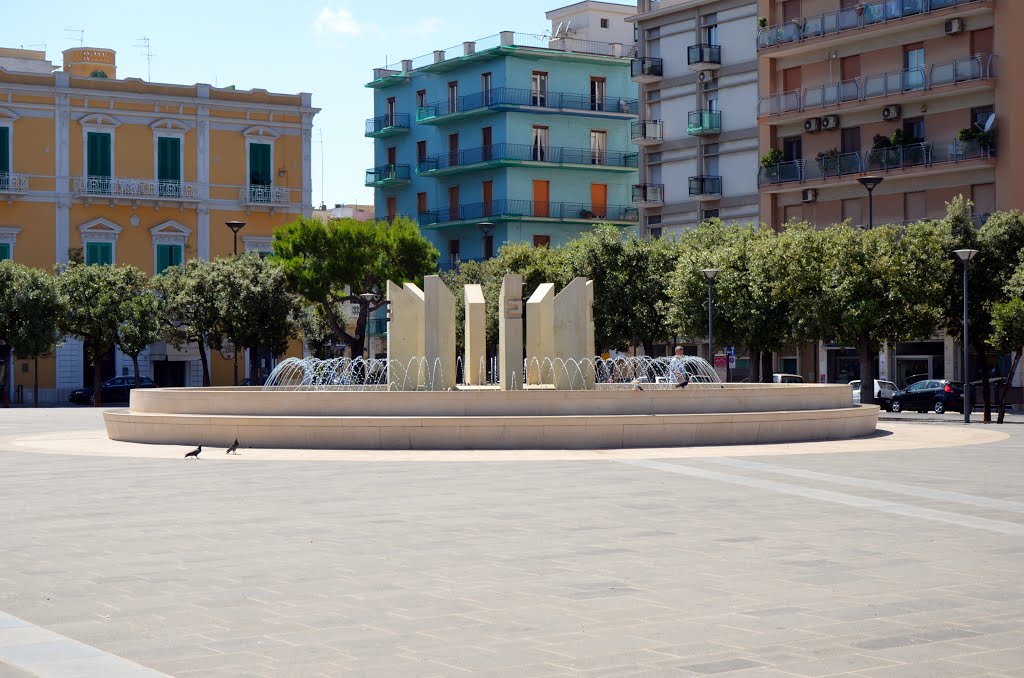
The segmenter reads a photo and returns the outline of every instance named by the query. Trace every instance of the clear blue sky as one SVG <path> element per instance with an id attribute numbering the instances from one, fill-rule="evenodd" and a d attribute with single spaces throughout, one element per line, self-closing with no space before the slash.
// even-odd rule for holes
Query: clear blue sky
<path id="1" fill-rule="evenodd" d="M 186 0 L 159 4 L 112 0 L 98 4 L 67 0 L 0 0 L 6 10 L 0 25 L 0 47 L 45 48 L 49 59 L 60 66 L 62 50 L 78 45 L 78 34 L 64 29 L 84 30 L 84 45 L 117 50 L 118 77 L 147 77 L 147 65 L 140 37 L 151 39 L 153 82 L 235 85 L 241 90 L 256 87 L 282 93 L 312 92 L 314 105 L 323 110 L 315 119 L 312 172 L 314 204 L 321 201 L 321 155 L 318 141 L 322 131 L 324 164 L 323 200 L 328 204 L 372 201 L 372 190 L 363 187 L 364 170 L 372 165 L 372 141 L 363 137 L 365 119 L 372 116 L 372 91 L 362 86 L 372 78 L 372 69 L 405 58 L 410 58 L 506 30 L 541 33 L 549 26 L 543 15 L 548 10 L 570 4 L 572 0 L 485 0 L 424 2 L 409 0 L 293 0 L 279 3 L 266 0 Z"/>

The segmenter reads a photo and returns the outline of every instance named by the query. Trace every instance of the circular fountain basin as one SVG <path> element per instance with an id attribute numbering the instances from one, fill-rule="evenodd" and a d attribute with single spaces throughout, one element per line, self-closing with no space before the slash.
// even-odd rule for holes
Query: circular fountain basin
<path id="1" fill-rule="evenodd" d="M 876 406 L 855 406 L 847 385 L 792 385 L 724 384 L 698 388 L 622 388 L 575 391 L 538 390 L 502 391 L 495 388 L 448 391 L 373 391 L 337 389 L 182 388 L 132 390 L 129 409 L 104 412 L 108 438 L 135 443 L 227 446 L 237 438 L 244 447 L 305 449 L 601 449 L 792 442 L 854 438 L 875 432 L 879 411 Z"/>

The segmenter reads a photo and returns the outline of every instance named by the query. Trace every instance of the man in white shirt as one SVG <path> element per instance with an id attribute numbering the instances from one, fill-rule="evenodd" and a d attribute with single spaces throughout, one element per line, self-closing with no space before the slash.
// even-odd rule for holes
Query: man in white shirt
<path id="1" fill-rule="evenodd" d="M 669 375 L 675 383 L 677 388 L 684 388 L 688 385 L 690 377 L 686 368 L 684 358 L 684 351 L 682 346 L 676 346 L 675 351 L 675 355 L 670 363 L 669 370 Z"/>

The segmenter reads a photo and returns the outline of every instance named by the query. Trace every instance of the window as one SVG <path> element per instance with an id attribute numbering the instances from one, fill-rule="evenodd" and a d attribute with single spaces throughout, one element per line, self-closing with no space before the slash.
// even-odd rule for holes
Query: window
<path id="1" fill-rule="evenodd" d="M 994 112 L 994 107 L 991 105 L 972 108 L 970 112 L 970 118 L 972 127 L 979 131 L 983 131 L 989 118 Z M 0 166 L 0 172 L 3 171 L 2 166 Z M 1 141 L 3 136 L 0 136 Z"/>
<path id="2" fill-rule="evenodd" d="M 912 118 L 905 118 L 903 124 L 904 144 L 915 144 L 922 143 L 925 138 L 925 126 L 923 117 L 916 117 Z"/>
<path id="3" fill-rule="evenodd" d="M 8 182 L 7 177 L 3 176 L 11 171 L 11 126 L 0 125 L 0 188 L 8 188 Z"/>
<path id="4" fill-rule="evenodd" d="M 658 226 L 659 227 L 650 227 L 649 230 L 650 236 L 653 238 L 661 238 L 663 232 L 662 227 Z"/>
<path id="5" fill-rule="evenodd" d="M 85 242 L 84 255 L 86 265 L 113 265 L 113 244 L 105 242 Z"/>
<path id="6" fill-rule="evenodd" d="M 386 110 L 385 112 L 386 118 L 384 127 L 392 127 L 395 125 L 396 117 L 396 97 L 389 97 L 386 101 Z"/>
<path id="7" fill-rule="evenodd" d="M 600 27 L 605 29 L 609 28 L 609 19 L 605 18 L 601 18 L 600 21 Z"/>
<path id="8" fill-rule="evenodd" d="M 802 159 L 802 141 L 800 136 L 785 137 L 782 141 L 783 161 L 788 162 L 798 161 Z"/>
<path id="9" fill-rule="evenodd" d="M 458 186 L 454 186 L 448 188 L 448 207 L 451 221 L 455 221 L 459 220 L 460 209 L 459 208 L 459 195 L 460 191 Z"/>
<path id="10" fill-rule="evenodd" d="M 417 160 L 421 162 L 427 159 L 427 141 L 423 140 L 417 142 Z"/>
<path id="11" fill-rule="evenodd" d="M 596 165 L 603 165 L 607 164 L 607 132 L 603 130 L 591 130 L 590 135 L 590 163 Z"/>
<path id="12" fill-rule="evenodd" d="M 483 216 L 488 217 L 493 215 L 493 180 L 482 181 L 481 188 L 483 207 Z"/>
<path id="13" fill-rule="evenodd" d="M 12 259 L 11 247 L 9 243 L 3 242 L 0 245 L 0 261 L 3 261 Z"/>
<path id="14" fill-rule="evenodd" d="M 707 23 L 704 28 L 704 42 L 708 45 L 719 45 L 717 18 L 717 15 L 710 15 L 710 16 L 704 18 Z"/>
<path id="15" fill-rule="evenodd" d="M 459 136 L 457 132 L 449 135 L 448 139 L 449 161 L 449 166 L 457 166 L 460 164 L 459 143 Z"/>
<path id="16" fill-rule="evenodd" d="M 17 227 L 5 226 L 0 226 L 0 261 L 13 259 L 14 253 L 14 249 L 16 238 L 21 229 Z"/>
<path id="17" fill-rule="evenodd" d="M 162 272 L 166 269 L 175 266 L 181 266 L 183 257 L 182 252 L 183 248 L 179 245 L 173 244 L 158 244 L 156 247 L 156 266 L 155 273 L 158 274 Z"/>
<path id="18" fill-rule="evenodd" d="M 428 204 L 427 193 L 423 192 L 419 192 L 417 195 L 417 213 L 425 213 L 428 209 Z"/>
<path id="19" fill-rule="evenodd" d="M 450 239 L 448 245 L 448 251 L 452 262 L 459 260 L 460 256 L 460 241 L 457 239 Z"/>
<path id="20" fill-rule="evenodd" d="M 538 126 L 534 125 L 532 130 L 531 153 L 531 160 L 536 161 L 543 162 L 547 160 L 548 156 L 549 142 L 549 128 L 544 126 Z"/>
<path id="21" fill-rule="evenodd" d="M 549 235 L 542 235 L 538 234 L 533 236 L 533 243 L 534 247 L 545 247 L 550 248 L 551 239 Z"/>
<path id="22" fill-rule="evenodd" d="M 458 111 L 458 85 L 457 81 L 452 81 L 448 83 L 448 106 L 447 113 L 453 113 Z"/>
<path id="23" fill-rule="evenodd" d="M 481 82 L 482 104 L 486 106 L 491 104 L 492 74 L 493 73 L 488 72 L 481 74 Z"/>
<path id="24" fill-rule="evenodd" d="M 704 159 L 704 176 L 720 176 L 719 163 L 719 144 L 707 144 L 702 148 Z"/>
<path id="25" fill-rule="evenodd" d="M 394 178 L 395 170 L 395 166 L 397 163 L 397 147 L 393 146 L 386 148 L 386 162 L 388 166 L 388 178 Z"/>
<path id="26" fill-rule="evenodd" d="M 418 90 L 416 93 L 416 104 L 417 108 L 421 108 L 427 106 L 426 97 L 426 90 Z"/>
<path id="27" fill-rule="evenodd" d="M 916 90 L 923 89 L 925 85 L 925 51 L 921 42 L 911 45 L 904 46 L 904 79 L 903 88 L 907 90 Z"/>
<path id="28" fill-rule="evenodd" d="M 705 221 L 716 218 L 719 218 L 719 209 L 706 209 L 702 211 L 702 220 Z"/>
<path id="29" fill-rule="evenodd" d="M 493 131 L 491 126 L 481 128 L 482 161 L 489 161 L 493 159 L 493 150 L 492 146 L 493 142 Z"/>
<path id="30" fill-rule="evenodd" d="M 160 136 L 157 139 L 157 171 L 158 191 L 160 196 L 171 197 L 180 197 L 182 173 L 181 162 L 182 147 L 180 137 Z"/>
<path id="31" fill-rule="evenodd" d="M 858 125 L 857 127 L 842 128 L 841 133 L 841 153 L 846 154 L 859 152 L 861 147 L 861 129 Z"/>
<path id="32" fill-rule="evenodd" d="M 591 101 L 590 109 L 594 111 L 605 111 L 607 98 L 606 95 L 607 91 L 605 78 L 590 77 L 590 89 Z"/>
<path id="33" fill-rule="evenodd" d="M 110 192 L 109 181 L 112 175 L 111 136 L 109 132 L 91 132 L 87 133 L 87 175 L 90 180 L 107 180 L 106 187 L 101 186 L 99 192 Z"/>
<path id="34" fill-rule="evenodd" d="M 249 182 L 251 186 L 268 187 L 272 185 L 271 152 L 272 148 L 271 144 L 252 142 L 249 145 Z"/>
<path id="35" fill-rule="evenodd" d="M 389 196 L 386 200 L 386 205 L 387 217 L 388 223 L 393 222 L 397 215 L 397 198 L 394 196 Z"/>
<path id="36" fill-rule="evenodd" d="M 531 105 L 544 107 L 547 106 L 548 84 L 548 72 L 533 71 L 531 81 Z"/>

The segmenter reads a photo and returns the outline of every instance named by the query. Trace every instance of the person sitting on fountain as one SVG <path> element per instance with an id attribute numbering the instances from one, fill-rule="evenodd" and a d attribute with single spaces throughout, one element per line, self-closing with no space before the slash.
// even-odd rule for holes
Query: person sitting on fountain
<path id="1" fill-rule="evenodd" d="M 675 383 L 676 388 L 684 388 L 689 384 L 690 378 L 685 365 L 684 350 L 682 346 L 675 346 L 675 355 L 672 360 L 669 367 L 669 372 Z"/>

